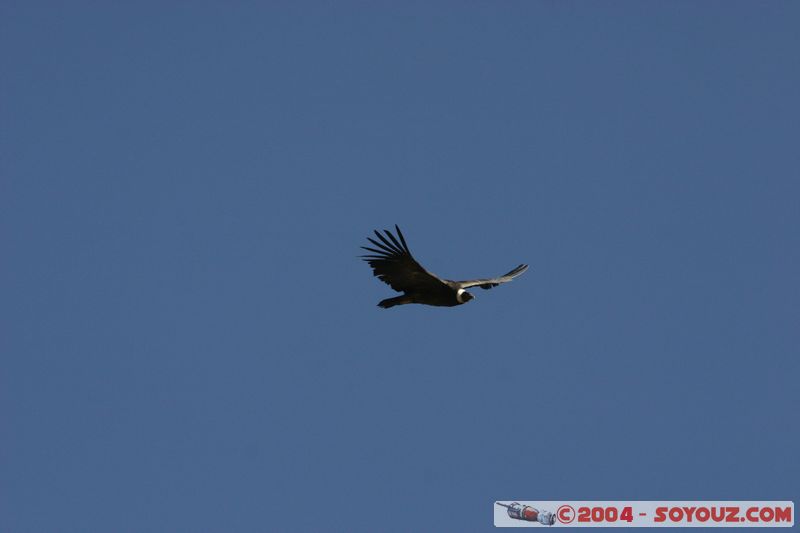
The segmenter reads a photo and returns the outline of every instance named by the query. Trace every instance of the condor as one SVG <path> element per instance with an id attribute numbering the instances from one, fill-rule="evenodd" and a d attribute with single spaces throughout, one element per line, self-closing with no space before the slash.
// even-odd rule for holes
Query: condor
<path id="1" fill-rule="evenodd" d="M 475 297 L 465 289 L 476 286 L 486 290 L 508 282 L 525 272 L 529 266 L 522 264 L 502 276 L 492 278 L 456 281 L 442 279 L 429 272 L 414 259 L 398 226 L 395 225 L 397 236 L 393 235 L 389 230 L 384 230 L 384 234 L 374 231 L 378 240 L 367 238 L 375 247 L 361 246 L 371 254 L 361 256 L 371 267 L 375 276 L 403 295 L 383 300 L 377 304 L 383 308 L 389 308 L 394 306 L 414 303 L 435 306 L 451 307 L 466 303 Z"/>

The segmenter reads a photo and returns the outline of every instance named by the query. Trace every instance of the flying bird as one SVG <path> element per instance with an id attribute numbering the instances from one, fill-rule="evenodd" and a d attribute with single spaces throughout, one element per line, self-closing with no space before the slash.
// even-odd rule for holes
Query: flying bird
<path id="1" fill-rule="evenodd" d="M 371 254 L 361 256 L 371 267 L 375 276 L 403 295 L 383 300 L 377 304 L 383 308 L 389 308 L 394 306 L 415 303 L 436 306 L 452 307 L 466 303 L 475 297 L 465 289 L 477 286 L 485 290 L 510 281 L 526 271 L 529 265 L 522 264 L 502 276 L 492 278 L 457 281 L 442 279 L 423 268 L 413 257 L 399 227 L 395 225 L 397 236 L 393 235 L 389 230 L 384 230 L 384 234 L 374 231 L 378 240 L 366 237 L 374 247 L 361 246 Z"/>

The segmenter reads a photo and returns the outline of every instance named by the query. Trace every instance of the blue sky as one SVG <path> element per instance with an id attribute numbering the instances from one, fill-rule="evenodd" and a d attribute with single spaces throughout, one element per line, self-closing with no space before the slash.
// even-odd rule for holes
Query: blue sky
<path id="1" fill-rule="evenodd" d="M 488 531 L 494 500 L 747 500 L 797 500 L 800 318 L 799 153 L 800 7 L 792 2 L 539 2 L 292 3 L 288 2 L 105 3 L 7 2 L 0 3 L 0 197 L 2 361 L 0 376 L 0 532 Z M 454 279 L 499 274 L 524 261 L 532 266 L 524 276 L 456 309 L 407 306 L 382 311 L 374 304 L 393 295 L 356 256 L 370 231 L 398 223 L 412 250 L 429 271 Z"/>

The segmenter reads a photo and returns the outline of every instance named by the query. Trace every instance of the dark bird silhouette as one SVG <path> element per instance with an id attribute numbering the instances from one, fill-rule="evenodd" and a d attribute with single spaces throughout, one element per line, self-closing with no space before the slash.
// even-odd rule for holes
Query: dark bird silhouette
<path id="1" fill-rule="evenodd" d="M 397 237 L 388 230 L 384 230 L 384 234 L 374 231 L 378 240 L 367 238 L 375 247 L 361 246 L 371 254 L 361 256 L 371 267 L 375 276 L 403 295 L 383 300 L 377 305 L 384 308 L 413 303 L 450 307 L 464 304 L 475 297 L 465 289 L 476 286 L 486 290 L 508 282 L 525 272 L 528 266 L 523 263 L 501 277 L 458 281 L 442 279 L 423 268 L 413 257 L 399 227 L 395 225 Z"/>

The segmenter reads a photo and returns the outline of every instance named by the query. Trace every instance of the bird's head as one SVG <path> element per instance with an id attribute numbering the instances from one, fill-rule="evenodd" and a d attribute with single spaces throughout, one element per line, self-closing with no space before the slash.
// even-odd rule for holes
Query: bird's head
<path id="1" fill-rule="evenodd" d="M 457 300 L 459 304 L 463 304 L 468 302 L 473 299 L 474 299 L 474 296 L 470 293 L 463 289 L 459 289 L 457 292 Z"/>

